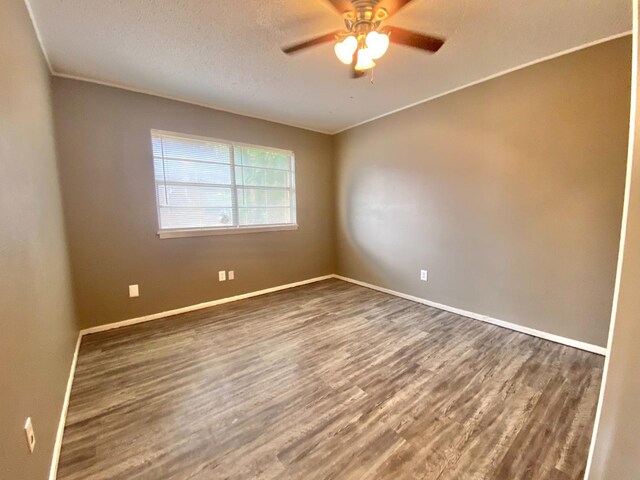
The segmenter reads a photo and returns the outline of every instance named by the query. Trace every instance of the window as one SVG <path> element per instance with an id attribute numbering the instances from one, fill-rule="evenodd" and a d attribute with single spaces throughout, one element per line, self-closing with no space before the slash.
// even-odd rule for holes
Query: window
<path id="1" fill-rule="evenodd" d="M 294 157 L 291 151 L 280 150 L 167 132 L 151 130 L 159 227 L 159 234 L 161 238 L 219 233 L 233 233 L 296 228 Z"/>

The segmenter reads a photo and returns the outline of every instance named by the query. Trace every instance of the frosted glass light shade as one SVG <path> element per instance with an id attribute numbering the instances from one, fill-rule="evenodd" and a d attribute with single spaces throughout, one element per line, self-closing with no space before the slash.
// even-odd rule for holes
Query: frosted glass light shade
<path id="1" fill-rule="evenodd" d="M 351 64 L 353 60 L 353 55 L 357 48 L 357 40 L 354 36 L 350 35 L 345 38 L 340 42 L 336 43 L 334 50 L 338 59 L 345 64 Z"/>
<path id="2" fill-rule="evenodd" d="M 358 57 L 357 62 L 355 66 L 355 70 L 362 71 L 370 69 L 375 66 L 375 62 L 374 62 L 369 48 L 363 48 L 358 50 Z"/>
<path id="3" fill-rule="evenodd" d="M 370 31 L 367 35 L 365 41 L 366 45 L 369 50 L 372 59 L 378 59 L 383 56 L 386 52 L 388 48 L 389 44 L 389 36 L 385 34 L 374 31 Z"/>

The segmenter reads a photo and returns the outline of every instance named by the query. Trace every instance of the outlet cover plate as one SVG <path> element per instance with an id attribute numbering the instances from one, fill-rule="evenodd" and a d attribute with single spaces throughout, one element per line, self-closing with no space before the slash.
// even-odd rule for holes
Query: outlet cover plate
<path id="1" fill-rule="evenodd" d="M 420 280 L 426 282 L 428 279 L 428 271 L 426 270 L 421 270 L 420 273 Z"/>
<path id="2" fill-rule="evenodd" d="M 30 453 L 33 453 L 35 446 L 36 440 L 32 422 L 29 416 L 26 420 L 24 428 L 26 437 L 27 443 Z"/>

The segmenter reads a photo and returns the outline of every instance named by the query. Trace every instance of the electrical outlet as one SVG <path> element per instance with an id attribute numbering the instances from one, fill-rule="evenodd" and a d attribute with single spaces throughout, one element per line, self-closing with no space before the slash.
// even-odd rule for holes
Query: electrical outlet
<path id="1" fill-rule="evenodd" d="M 420 273 L 420 280 L 426 282 L 428 279 L 428 271 L 426 270 L 421 270 Z"/>
<path id="2" fill-rule="evenodd" d="M 226 280 L 226 271 L 219 271 L 219 281 L 221 282 Z"/>
<path id="3" fill-rule="evenodd" d="M 228 274 L 228 280 L 234 280 L 235 277 L 234 272 L 235 271 L 229 271 Z"/>
<path id="4" fill-rule="evenodd" d="M 35 446 L 36 440 L 32 422 L 30 417 L 26 419 L 24 427 L 27 443 L 30 453 L 33 453 Z"/>
<path id="5" fill-rule="evenodd" d="M 129 297 L 131 298 L 140 296 L 139 295 L 139 286 L 137 285 L 129 285 Z"/>

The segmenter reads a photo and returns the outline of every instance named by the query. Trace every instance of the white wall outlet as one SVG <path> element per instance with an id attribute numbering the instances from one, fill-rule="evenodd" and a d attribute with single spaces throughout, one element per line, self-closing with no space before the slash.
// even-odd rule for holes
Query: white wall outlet
<path id="1" fill-rule="evenodd" d="M 226 271 L 220 271 L 218 272 L 219 276 L 219 281 L 225 281 L 226 279 Z"/>
<path id="2" fill-rule="evenodd" d="M 420 280 L 426 282 L 428 279 L 428 271 L 426 270 L 421 270 L 420 273 Z"/>
<path id="3" fill-rule="evenodd" d="M 228 280 L 234 280 L 235 276 L 234 271 L 229 271 L 228 274 Z"/>
<path id="4" fill-rule="evenodd" d="M 139 295 L 139 286 L 137 285 L 129 285 L 129 297 L 131 298 L 140 296 Z"/>
<path id="5" fill-rule="evenodd" d="M 30 453 L 33 453 L 35 446 L 36 440 L 32 422 L 30 417 L 26 419 L 24 427 L 27 443 Z"/>

